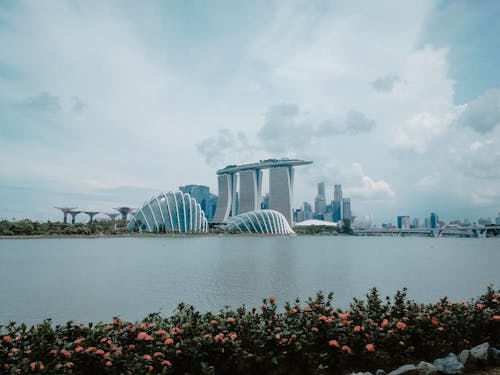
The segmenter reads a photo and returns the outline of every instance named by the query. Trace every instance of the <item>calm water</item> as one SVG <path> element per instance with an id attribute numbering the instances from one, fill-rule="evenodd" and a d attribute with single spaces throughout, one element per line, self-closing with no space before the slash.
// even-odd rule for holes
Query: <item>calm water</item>
<path id="1" fill-rule="evenodd" d="M 168 315 L 181 301 L 191 304 L 203 311 L 216 311 L 226 305 L 234 307 L 245 304 L 249 307 L 260 306 L 262 297 L 275 296 L 279 302 L 310 296 L 321 290 L 334 292 L 337 306 L 347 306 L 353 296 L 362 297 L 373 286 L 377 286 L 383 295 L 393 295 L 396 290 L 406 286 L 410 297 L 421 302 L 432 302 L 445 295 L 456 300 L 468 299 L 484 292 L 488 283 L 500 286 L 500 239 L 353 237 L 213 237 L 186 238 L 33 239 L 17 240 L 0 240 L 0 325 L 12 320 L 32 324 L 50 316 L 56 323 L 72 320 L 85 323 L 91 321 L 110 321 L 112 316 L 118 315 L 127 320 L 139 320 L 149 313 L 160 311 Z"/>

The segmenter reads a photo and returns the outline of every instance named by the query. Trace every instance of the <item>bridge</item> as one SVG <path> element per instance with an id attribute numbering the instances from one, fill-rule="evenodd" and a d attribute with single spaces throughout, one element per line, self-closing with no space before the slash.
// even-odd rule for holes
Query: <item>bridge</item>
<path id="1" fill-rule="evenodd" d="M 393 228 L 384 228 L 366 229 L 354 228 L 354 234 L 360 236 L 392 236 L 396 237 L 409 236 L 445 237 L 462 237 L 485 238 L 488 231 L 500 231 L 500 226 L 470 226 L 468 227 L 454 227 L 432 228 L 407 229 Z"/>

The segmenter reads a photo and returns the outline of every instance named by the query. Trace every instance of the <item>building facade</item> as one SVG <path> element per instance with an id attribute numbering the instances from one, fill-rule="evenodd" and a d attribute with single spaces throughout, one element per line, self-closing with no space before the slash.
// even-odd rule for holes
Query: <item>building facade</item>
<path id="1" fill-rule="evenodd" d="M 351 206 L 351 202 L 350 198 L 343 198 L 342 201 L 342 220 L 352 220 Z"/>

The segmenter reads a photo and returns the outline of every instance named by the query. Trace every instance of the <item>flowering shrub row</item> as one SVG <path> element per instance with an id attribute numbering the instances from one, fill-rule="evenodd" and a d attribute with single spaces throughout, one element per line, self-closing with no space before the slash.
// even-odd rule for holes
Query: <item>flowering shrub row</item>
<path id="1" fill-rule="evenodd" d="M 456 303 L 443 298 L 438 303 L 426 305 L 418 304 L 406 298 L 406 290 L 398 291 L 394 298 L 381 299 L 376 289 L 372 289 L 365 300 L 355 299 L 347 311 L 332 307 L 332 295 L 324 296 L 321 292 L 302 306 L 298 300 L 287 304 L 279 312 L 274 298 L 267 298 L 259 309 L 248 310 L 243 307 L 233 310 L 226 309 L 216 314 L 210 313 L 202 314 L 190 306 L 180 305 L 172 316 L 168 317 L 152 314 L 139 323 L 127 323 L 115 317 L 110 324 L 84 325 L 69 322 L 65 325 L 53 327 L 49 320 L 30 328 L 12 323 L 0 327 L 0 374 L 41 373 L 75 374 L 214 373 L 272 373 L 276 374 L 339 373 L 361 369 L 391 368 L 423 358 L 429 360 L 487 341 L 496 348 L 500 343 L 500 291 L 489 286 L 485 294 L 473 301 Z"/>

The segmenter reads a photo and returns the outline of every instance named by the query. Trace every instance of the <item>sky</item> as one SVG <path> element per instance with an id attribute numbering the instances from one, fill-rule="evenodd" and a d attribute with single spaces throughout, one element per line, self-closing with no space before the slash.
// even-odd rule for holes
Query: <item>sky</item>
<path id="1" fill-rule="evenodd" d="M 396 222 L 396 215 L 424 218 L 434 211 L 445 220 L 499 216 L 500 207 L 500 2 L 495 0 L 469 1 L 278 1 L 266 0 L 238 1 L 0 1 L 0 219 L 62 220 L 62 214 L 53 206 L 69 206 L 111 213 L 116 206 L 139 207 L 157 193 L 177 190 L 180 185 L 202 184 L 217 193 L 216 170 L 230 164 L 251 163 L 262 159 L 287 157 L 311 160 L 314 164 L 296 168 L 294 207 L 299 208 L 303 201 L 313 202 L 318 182 L 326 182 L 327 200 L 333 199 L 333 184 L 342 184 L 344 197 L 350 197 L 354 216 L 372 216 L 375 223 Z"/>

